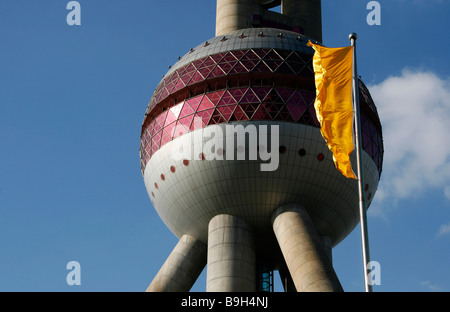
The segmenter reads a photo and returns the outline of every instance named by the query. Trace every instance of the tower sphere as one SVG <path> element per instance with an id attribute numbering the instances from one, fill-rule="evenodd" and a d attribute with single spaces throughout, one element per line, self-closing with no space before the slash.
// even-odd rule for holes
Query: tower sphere
<path id="1" fill-rule="evenodd" d="M 192 49 L 170 68 L 157 87 L 148 106 L 142 128 L 140 153 L 142 171 L 147 191 L 158 214 L 171 231 L 178 237 L 188 234 L 207 244 L 208 226 L 211 219 L 220 214 L 230 214 L 247 222 L 260 237 L 270 237 L 273 233 L 271 219 L 275 208 L 296 202 L 306 208 L 318 233 L 329 237 L 333 246 L 345 238 L 359 222 L 357 181 L 346 178 L 335 168 L 331 154 L 321 135 L 314 108 L 315 92 L 314 74 L 312 66 L 313 49 L 306 45 L 308 38 L 295 32 L 271 28 L 249 28 L 226 33 L 206 41 Z M 370 205 L 376 191 L 382 170 L 383 148 L 381 125 L 376 108 L 367 87 L 359 80 L 363 152 L 363 169 L 367 204 Z M 247 131 L 245 141 L 240 141 L 235 133 L 229 134 L 227 126 Z M 278 159 L 275 170 L 261 170 L 261 164 L 267 164 Z M 251 155 L 267 155 L 270 150 L 273 159 L 261 158 L 251 159 Z M 189 151 L 180 157 L 180 146 Z M 235 145 L 226 145 L 232 136 Z M 352 154 L 352 164 L 356 160 Z"/>

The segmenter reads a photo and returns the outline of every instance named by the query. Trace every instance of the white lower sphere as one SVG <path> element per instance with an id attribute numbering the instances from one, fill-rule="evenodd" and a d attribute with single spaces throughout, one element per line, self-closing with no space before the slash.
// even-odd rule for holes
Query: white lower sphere
<path id="1" fill-rule="evenodd" d="M 242 218 L 258 233 L 272 232 L 271 216 L 274 210 L 280 205 L 297 202 L 307 209 L 319 234 L 330 237 L 334 247 L 346 237 L 359 222 L 359 208 L 357 180 L 346 178 L 336 169 L 332 160 L 332 156 L 323 139 L 318 128 L 300 124 L 287 122 L 253 121 L 214 125 L 185 134 L 162 146 L 149 160 L 144 173 L 144 179 L 147 190 L 154 206 L 162 220 L 178 238 L 187 233 L 207 243 L 208 223 L 217 214 L 229 214 Z M 286 152 L 279 155 L 278 168 L 274 171 L 261 171 L 261 164 L 271 161 L 250 160 L 248 155 L 251 150 L 248 140 L 244 146 L 238 144 L 236 137 L 234 146 L 235 158 L 245 151 L 248 160 L 220 160 L 220 151 L 214 155 L 216 159 L 208 160 L 211 156 L 206 149 L 214 142 L 208 134 L 212 132 L 226 134 L 226 125 L 247 127 L 251 124 L 257 127 L 259 136 L 262 125 L 269 127 L 279 126 L 279 145 L 286 147 Z M 368 205 L 374 196 L 378 185 L 379 177 L 377 166 L 367 153 L 363 152 L 364 181 L 368 186 L 366 192 Z M 178 158 L 175 152 L 179 146 L 191 145 L 193 153 L 191 157 Z M 207 160 L 192 160 L 193 156 L 199 158 L 194 152 L 203 151 Z M 326 158 L 320 162 L 316 156 L 322 152 Z M 227 153 L 226 142 L 229 137 L 224 136 L 225 159 Z M 262 147 L 252 152 L 258 154 L 266 149 Z M 307 152 L 303 157 L 299 153 L 300 148 Z M 355 169 L 355 158 L 352 153 L 352 163 Z M 183 161 L 190 158 L 189 162 Z"/>

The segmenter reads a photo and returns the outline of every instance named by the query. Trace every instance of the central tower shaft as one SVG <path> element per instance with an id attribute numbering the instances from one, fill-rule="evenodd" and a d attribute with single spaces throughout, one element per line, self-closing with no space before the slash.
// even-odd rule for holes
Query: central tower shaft
<path id="1" fill-rule="evenodd" d="M 223 35 L 232 31 L 248 28 L 267 27 L 279 28 L 294 31 L 305 35 L 322 43 L 322 28 L 321 5 L 321 0 L 217 0 L 216 29 L 216 36 Z M 281 14 L 269 10 L 281 4 Z"/>

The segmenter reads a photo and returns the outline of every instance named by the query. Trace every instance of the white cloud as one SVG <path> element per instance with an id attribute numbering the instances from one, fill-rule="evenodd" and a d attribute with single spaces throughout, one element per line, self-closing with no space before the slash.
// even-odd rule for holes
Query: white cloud
<path id="1" fill-rule="evenodd" d="M 444 235 L 450 234 L 450 223 L 442 225 L 441 225 L 438 231 L 438 232 L 437 236 L 440 237 Z"/>
<path id="2" fill-rule="evenodd" d="M 444 190 L 444 194 L 446 197 L 446 198 L 450 200 L 450 186 L 447 186 Z"/>
<path id="3" fill-rule="evenodd" d="M 423 281 L 419 283 L 421 284 L 421 286 L 426 288 L 431 291 L 436 292 L 441 291 L 441 288 L 436 285 L 433 284 L 429 281 Z"/>
<path id="4" fill-rule="evenodd" d="M 403 70 L 400 76 L 390 77 L 378 85 L 368 86 L 378 109 L 383 128 L 383 135 L 385 151 L 382 177 L 379 193 L 383 196 L 375 198 L 375 204 L 385 200 L 396 201 L 400 199 L 420 195 L 432 188 L 442 188 L 450 200 L 450 146 L 450 80 L 442 79 L 430 72 Z"/>

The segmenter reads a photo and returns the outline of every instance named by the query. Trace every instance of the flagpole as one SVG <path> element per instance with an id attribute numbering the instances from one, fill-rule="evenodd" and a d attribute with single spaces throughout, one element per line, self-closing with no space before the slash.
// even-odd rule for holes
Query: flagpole
<path id="1" fill-rule="evenodd" d="M 361 234 L 363 258 L 365 289 L 366 292 L 373 292 L 372 286 L 369 280 L 369 270 L 368 265 L 370 261 L 369 247 L 367 227 L 367 221 L 366 208 L 365 195 L 364 182 L 362 168 L 362 160 L 361 149 L 362 143 L 360 116 L 359 93 L 359 86 L 357 72 L 356 49 L 356 43 L 357 35 L 354 33 L 350 33 L 349 38 L 353 47 L 353 69 L 352 94 L 354 110 L 356 151 L 357 161 L 357 171 L 359 195 L 360 224 L 361 228 Z"/>

